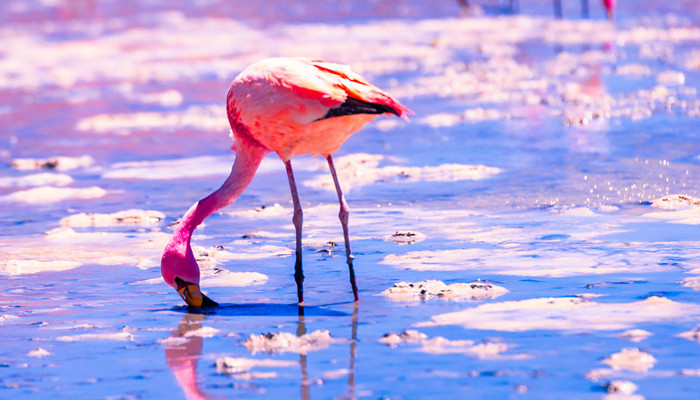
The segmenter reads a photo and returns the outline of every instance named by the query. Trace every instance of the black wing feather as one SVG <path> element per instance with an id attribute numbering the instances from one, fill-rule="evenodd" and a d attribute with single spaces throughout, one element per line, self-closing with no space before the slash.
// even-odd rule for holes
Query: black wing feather
<path id="1" fill-rule="evenodd" d="M 330 109 L 324 117 L 317 119 L 319 120 L 336 117 L 357 114 L 376 114 L 391 113 L 399 116 L 399 113 L 394 109 L 386 105 L 366 102 L 352 97 L 347 97 L 346 101 L 339 106 L 335 108 Z"/>

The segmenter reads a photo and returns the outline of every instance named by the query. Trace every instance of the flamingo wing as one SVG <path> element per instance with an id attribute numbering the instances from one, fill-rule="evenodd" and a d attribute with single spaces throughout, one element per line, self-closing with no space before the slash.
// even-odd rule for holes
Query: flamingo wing
<path id="1" fill-rule="evenodd" d="M 373 85 L 364 78 L 353 71 L 348 66 L 321 61 L 310 60 L 307 61 L 323 74 L 323 79 L 331 83 L 334 87 L 343 91 L 346 99 L 339 105 L 332 107 L 324 118 L 354 114 L 374 114 L 391 113 L 407 120 L 407 114 L 412 114 L 410 110 L 391 97 L 385 92 Z"/>

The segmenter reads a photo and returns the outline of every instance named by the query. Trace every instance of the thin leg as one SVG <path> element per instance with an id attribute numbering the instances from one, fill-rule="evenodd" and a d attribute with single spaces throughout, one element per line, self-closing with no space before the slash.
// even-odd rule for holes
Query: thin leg
<path id="1" fill-rule="evenodd" d="M 303 220 L 303 215 L 294 178 L 290 160 L 285 162 L 292 197 L 294 210 L 293 221 L 296 232 L 296 252 L 295 273 L 294 275 L 297 286 L 298 303 L 303 303 L 303 283 L 304 277 L 302 267 L 302 241 L 301 237 Z"/>
<path id="2" fill-rule="evenodd" d="M 588 19 L 589 17 L 589 4 L 588 0 L 581 0 L 581 17 L 585 19 Z"/>
<path id="3" fill-rule="evenodd" d="M 555 15 L 558 19 L 562 19 L 563 18 L 562 5 L 561 0 L 553 0 L 554 11 Z"/>
<path id="4" fill-rule="evenodd" d="M 340 204 L 339 218 L 343 229 L 344 239 L 346 248 L 347 262 L 349 269 L 350 281 L 352 288 L 355 301 L 359 300 L 353 264 L 353 258 L 350 247 L 348 224 L 349 216 L 349 208 L 342 192 L 337 176 L 331 154 L 326 157 L 334 181 Z"/>

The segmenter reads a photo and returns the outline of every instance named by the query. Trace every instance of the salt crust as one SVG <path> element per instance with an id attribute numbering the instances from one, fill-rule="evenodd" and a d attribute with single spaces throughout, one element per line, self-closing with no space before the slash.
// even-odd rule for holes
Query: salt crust
<path id="1" fill-rule="evenodd" d="M 87 188 L 60 188 L 49 186 L 43 186 L 35 188 L 19 191 L 0 197 L 0 201 L 7 202 L 21 202 L 33 204 L 50 203 L 72 200 L 86 200 L 104 197 L 107 192 L 103 189 L 95 186 Z"/>
<path id="2" fill-rule="evenodd" d="M 0 274 L 18 275 L 31 274 L 48 271 L 62 271 L 76 268 L 82 265 L 82 263 L 77 261 L 49 261 L 27 260 L 19 260 L 12 259 L 8 260 L 0 260 Z"/>
<path id="3" fill-rule="evenodd" d="M 696 291 L 700 291 L 700 277 L 692 277 L 688 278 L 685 278 L 682 280 L 680 282 L 682 286 L 691 288 L 691 289 Z"/>
<path id="4" fill-rule="evenodd" d="M 167 160 L 119 162 L 112 165 L 102 174 L 102 178 L 111 179 L 165 180 L 170 179 L 188 179 L 209 176 L 227 176 L 230 172 L 236 156 L 232 153 L 225 156 L 207 156 L 191 157 Z M 264 158 L 257 170 L 256 175 L 280 172 L 284 170 L 284 165 L 274 155 Z M 309 169 L 312 162 L 301 159 L 295 163 L 295 171 L 301 171 Z"/>
<path id="5" fill-rule="evenodd" d="M 677 85 L 683 85 L 685 82 L 685 76 L 682 72 L 678 71 L 666 71 L 658 73 L 656 77 L 657 83 L 670 86 Z"/>
<path id="6" fill-rule="evenodd" d="M 85 213 L 75 214 L 61 219 L 60 224 L 64 226 L 75 227 L 103 227 L 125 225 L 149 225 L 156 224 L 166 218 L 162 212 L 150 210 L 130 209 L 109 214 L 101 213 Z"/>
<path id="7" fill-rule="evenodd" d="M 639 329 L 632 329 L 621 333 L 617 335 L 617 337 L 629 340 L 633 342 L 639 342 L 648 338 L 654 334 L 645 330 Z"/>
<path id="8" fill-rule="evenodd" d="M 14 315 L 6 314 L 0 314 L 0 325 L 3 325 L 11 323 L 14 321 L 20 320 L 19 319 L 19 317 Z"/>
<path id="9" fill-rule="evenodd" d="M 645 372 L 652 368 L 656 362 L 656 360 L 652 355 L 635 348 L 625 348 L 625 349 L 606 358 L 601 362 L 610 366 L 614 370 L 624 370 Z"/>
<path id="10" fill-rule="evenodd" d="M 27 356 L 40 358 L 43 357 L 48 356 L 54 354 L 42 348 L 38 348 L 33 350 L 32 350 L 27 353 Z"/>
<path id="11" fill-rule="evenodd" d="M 68 227 L 61 227 L 48 231 L 43 237 L 33 238 L 24 237 L 20 240 L 6 242 L 6 246 L 3 250 L 4 260 L 0 260 L 0 273 L 15 274 L 38 273 L 48 271 L 60 271 L 79 267 L 89 263 L 100 265 L 130 265 L 134 266 L 142 262 L 144 258 L 159 259 L 163 248 L 171 236 L 160 232 L 121 233 L 117 232 L 78 232 Z M 119 243 L 118 248 L 113 245 Z"/>
<path id="12" fill-rule="evenodd" d="M 387 333 L 378 341 L 392 347 L 396 347 L 399 345 L 412 344 L 421 345 L 420 351 L 430 354 L 436 355 L 445 354 L 464 354 L 475 358 L 486 359 L 501 358 L 500 355 L 512 347 L 504 343 L 494 342 L 488 342 L 477 344 L 470 340 L 450 340 L 440 336 L 429 339 L 427 335 L 418 331 L 408 329 L 398 333 Z"/>
<path id="13" fill-rule="evenodd" d="M 667 195 L 652 201 L 652 206 L 658 208 L 666 210 L 682 210 L 686 209 L 693 208 L 700 206 L 700 199 L 696 199 L 691 196 L 679 194 L 672 195 Z"/>
<path id="14" fill-rule="evenodd" d="M 265 368 L 295 367 L 299 365 L 296 361 L 291 361 L 268 359 L 256 359 L 232 357 L 224 357 L 216 360 L 216 368 L 219 373 L 240 373 L 247 372 L 254 368 L 264 367 Z"/>
<path id="15" fill-rule="evenodd" d="M 224 157 L 205 156 L 175 159 L 171 160 L 141 161 L 122 162 L 111 165 L 101 176 L 106 179 L 129 179 L 150 180 L 173 179 L 181 179 L 220 175 L 225 176 L 229 173 L 234 159 L 233 155 Z"/>
<path id="16" fill-rule="evenodd" d="M 476 165 L 454 164 L 444 164 L 436 166 L 416 167 L 400 166 L 394 165 L 379 167 L 380 162 L 387 158 L 382 155 L 375 155 L 363 153 L 356 153 L 334 159 L 334 163 L 338 174 L 338 178 L 345 190 L 349 190 L 353 186 L 361 186 L 373 184 L 379 182 L 449 182 L 465 180 L 477 180 L 486 179 L 501 172 L 499 168 Z M 311 180 L 304 181 L 305 186 L 321 189 L 335 190 L 333 179 L 327 172 Z M 326 165 L 320 168 L 327 169 Z"/>
<path id="17" fill-rule="evenodd" d="M 448 285 L 441 281 L 435 280 L 425 280 L 417 283 L 401 282 L 397 283 L 392 287 L 381 293 L 392 300 L 401 301 L 407 301 L 426 300 L 434 297 L 449 300 L 461 300 L 476 299 L 495 298 L 508 292 L 508 290 L 502 287 L 478 281 L 467 283 L 455 283 Z"/>
<path id="18" fill-rule="evenodd" d="M 286 207 L 281 206 L 276 203 L 271 206 L 265 206 L 257 207 L 252 209 L 240 210 L 226 212 L 227 215 L 243 217 L 250 218 L 270 218 L 282 216 L 287 214 L 292 215 L 293 209 Z"/>
<path id="19" fill-rule="evenodd" d="M 185 337 L 179 336 L 169 336 L 169 337 L 157 340 L 158 343 L 163 345 L 166 346 L 179 346 L 189 342 L 189 339 Z"/>
<path id="20" fill-rule="evenodd" d="M 184 333 L 184 337 L 191 337 L 195 336 L 205 338 L 212 337 L 216 335 L 219 331 L 219 330 L 211 327 L 207 327 L 205 326 L 194 330 L 188 331 Z"/>
<path id="21" fill-rule="evenodd" d="M 632 382 L 628 381 L 620 380 L 613 380 L 606 385 L 605 388 L 609 393 L 615 393 L 625 395 L 630 395 L 634 393 L 638 388 L 638 386 Z"/>
<path id="22" fill-rule="evenodd" d="M 15 187 L 19 188 L 41 186 L 64 186 L 74 182 L 73 178 L 69 175 L 56 173 L 50 173 L 39 173 L 15 177 L 0 177 L 0 187 L 14 188 Z"/>
<path id="23" fill-rule="evenodd" d="M 323 372 L 321 377 L 325 380 L 333 380 L 343 378 L 349 375 L 350 375 L 351 371 L 350 370 L 346 368 L 341 368 L 343 369 L 332 370 Z"/>
<path id="24" fill-rule="evenodd" d="M 201 277 L 200 284 L 203 289 L 214 287 L 240 287 L 264 284 L 268 281 L 268 276 L 257 272 L 234 272 L 220 268 L 214 268 L 201 270 Z M 130 283 L 130 285 L 156 285 L 163 284 L 162 276 L 150 279 L 142 280 Z"/>
<path id="25" fill-rule="evenodd" d="M 388 241 L 392 241 L 398 244 L 411 244 L 422 241 L 426 239 L 426 235 L 419 232 L 405 231 L 397 231 L 391 235 L 385 236 L 384 240 Z"/>
<path id="26" fill-rule="evenodd" d="M 672 223 L 696 225 L 700 224 L 700 200 L 690 196 L 677 194 L 675 195 L 668 195 L 653 201 L 652 206 L 666 211 L 657 211 L 644 214 L 644 217 L 667 220 Z"/>
<path id="27" fill-rule="evenodd" d="M 95 161 L 91 156 L 85 155 L 80 157 L 74 157 L 58 156 L 49 158 L 41 159 L 23 158 L 15 159 L 9 164 L 14 168 L 20 170 L 49 169 L 54 169 L 59 171 L 63 171 L 92 166 Z"/>
<path id="28" fill-rule="evenodd" d="M 72 342 L 95 341 L 130 341 L 134 339 L 134 337 L 130 332 L 121 331 L 123 332 L 111 333 L 89 333 L 74 335 L 60 336 L 55 338 L 54 340 L 65 342 Z"/>
<path id="29" fill-rule="evenodd" d="M 261 352 L 265 352 L 270 354 L 290 352 L 294 353 L 305 354 L 309 352 L 325 349 L 332 344 L 345 341 L 341 339 L 332 338 L 328 330 L 319 330 L 299 336 L 286 332 L 270 333 L 258 335 L 250 335 L 246 340 L 244 344 L 248 351 L 254 354 Z"/>
<path id="30" fill-rule="evenodd" d="M 143 112 L 123 114 L 101 114 L 81 119 L 76 123 L 76 129 L 80 131 L 89 131 L 97 133 L 107 133 L 128 134 L 134 131 L 139 131 L 159 129 L 193 129 L 213 131 L 225 131 L 229 129 L 224 107 L 219 104 L 213 104 L 205 106 L 192 106 L 183 111 L 169 112 Z"/>
<path id="31" fill-rule="evenodd" d="M 499 243 L 500 247 L 497 252 L 489 249 L 477 248 L 413 251 L 401 254 L 389 254 L 380 263 L 417 271 L 450 271 L 471 270 L 506 275 L 540 277 L 560 277 L 586 275 L 596 275 L 612 273 L 639 273 L 647 271 L 664 271 L 670 269 L 660 263 L 663 256 L 657 253 L 654 257 L 647 255 L 634 264 L 629 263 L 630 254 L 611 254 L 596 248 L 581 248 L 575 253 L 557 248 L 543 248 L 535 252 L 529 248 L 523 248 L 517 243 Z M 446 226 L 445 231 L 450 229 Z M 487 230 L 484 234 L 489 235 Z"/>
<path id="32" fill-rule="evenodd" d="M 576 297 L 542 298 L 486 304 L 460 311 L 433 316 L 430 321 L 416 324 L 417 327 L 429 327 L 445 325 L 460 325 L 467 329 L 499 330 L 513 332 L 535 330 L 559 330 L 579 332 L 583 331 L 631 329 L 635 324 L 646 322 L 688 319 L 700 316 L 700 305 L 675 302 L 666 298 L 653 296 L 644 300 L 630 303 L 601 303 Z"/>
<path id="33" fill-rule="evenodd" d="M 676 336 L 680 337 L 693 341 L 700 343 L 700 327 L 696 327 L 688 331 L 679 334 Z"/>

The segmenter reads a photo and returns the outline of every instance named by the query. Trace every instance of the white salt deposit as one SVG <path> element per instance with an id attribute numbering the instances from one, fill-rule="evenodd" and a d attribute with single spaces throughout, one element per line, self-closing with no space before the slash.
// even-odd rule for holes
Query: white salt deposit
<path id="1" fill-rule="evenodd" d="M 625 395 L 629 395 L 634 393 L 638 388 L 638 386 L 632 382 L 628 381 L 620 380 L 613 380 L 606 385 L 606 390 L 610 393 L 615 393 Z"/>
<path id="2" fill-rule="evenodd" d="M 677 71 L 665 71 L 657 74 L 656 79 L 657 83 L 664 85 L 671 85 L 669 86 L 678 85 L 683 85 L 685 82 L 685 76 L 683 72 Z"/>
<path id="3" fill-rule="evenodd" d="M 648 338 L 654 334 L 645 330 L 639 329 L 632 329 L 621 333 L 617 335 L 617 337 L 629 340 L 633 342 L 639 342 Z"/>
<path id="4" fill-rule="evenodd" d="M 130 209 L 109 214 L 101 213 L 83 213 L 71 215 L 60 220 L 60 225 L 71 227 L 103 227 L 125 225 L 148 225 L 157 224 L 165 218 L 165 214 L 158 211 L 134 209 Z"/>
<path id="5" fill-rule="evenodd" d="M 700 328 L 696 327 L 688 331 L 680 333 L 676 336 L 680 337 L 693 341 L 700 343 Z"/>
<path id="6" fill-rule="evenodd" d="M 651 74 L 651 69 L 647 65 L 641 64 L 625 64 L 623 65 L 619 65 L 615 67 L 615 73 L 619 75 L 630 76 L 647 76 Z"/>
<path id="7" fill-rule="evenodd" d="M 184 333 L 184 337 L 191 337 L 196 336 L 206 338 L 216 336 L 216 335 L 219 331 L 220 330 L 210 327 L 205 326 L 194 330 L 188 331 Z"/>
<path id="8" fill-rule="evenodd" d="M 635 348 L 625 348 L 625 349 L 606 358 L 601 362 L 610 366 L 614 370 L 646 371 L 652 368 L 656 362 L 656 360 L 652 355 Z"/>
<path id="9" fill-rule="evenodd" d="M 235 357 L 224 357 L 216 360 L 216 368 L 219 373 L 236 373 L 247 372 L 254 368 L 278 368 L 295 367 L 299 365 L 296 361 L 290 361 L 271 359 L 254 359 Z"/>
<path id="10" fill-rule="evenodd" d="M 102 174 L 102 178 L 113 179 L 150 179 L 154 180 L 167 179 L 180 179 L 200 177 L 216 175 L 225 176 L 229 173 L 234 160 L 233 154 L 229 157 L 222 157 L 206 156 L 168 160 L 146 161 L 136 161 L 115 163 Z"/>
<path id="11" fill-rule="evenodd" d="M 411 244 L 422 241 L 426 239 L 426 235 L 419 232 L 407 231 L 397 231 L 391 235 L 385 236 L 383 240 L 392 241 L 398 244 Z"/>
<path id="12" fill-rule="evenodd" d="M 696 291 L 700 291 L 700 277 L 692 277 L 688 278 L 684 278 L 684 279 L 680 281 L 681 285 L 685 287 L 688 287 Z"/>
<path id="13" fill-rule="evenodd" d="M 324 349 L 335 343 L 341 342 L 344 340 L 332 338 L 328 330 L 318 330 L 313 332 L 299 336 L 286 332 L 270 333 L 259 335 L 250 335 L 246 340 L 244 344 L 247 349 L 253 354 L 260 352 L 273 353 L 281 353 L 290 352 L 302 354 L 306 354 L 310 352 Z"/>
<path id="14" fill-rule="evenodd" d="M 226 116 L 225 108 L 218 104 L 204 106 L 192 106 L 183 111 L 171 112 L 143 112 L 124 114 L 101 114 L 79 120 L 76 125 L 76 129 L 80 131 L 89 131 L 99 133 L 104 133 L 108 132 L 120 134 L 129 134 L 134 131 L 185 129 L 192 129 L 214 131 L 225 131 L 230 128 Z"/>
<path id="15" fill-rule="evenodd" d="M 380 161 L 384 160 L 386 156 L 359 153 L 336 158 L 334 162 L 338 174 L 338 178 L 345 190 L 349 190 L 353 186 L 362 186 L 374 184 L 378 182 L 449 182 L 465 180 L 477 180 L 486 179 L 501 172 L 499 168 L 476 165 L 454 164 L 444 164 L 436 166 L 415 167 L 391 165 L 379 167 Z M 329 173 L 325 173 L 312 180 L 303 181 L 305 186 L 321 189 L 335 190 L 333 179 Z"/>
<path id="16" fill-rule="evenodd" d="M 700 200 L 694 198 L 686 195 L 669 195 L 656 199 L 652 202 L 652 206 L 664 210 L 646 213 L 644 216 L 650 218 L 667 220 L 673 223 L 695 225 L 700 224 Z"/>
<path id="17" fill-rule="evenodd" d="M 666 298 L 653 296 L 641 301 L 629 303 L 601 303 L 576 297 L 542 298 L 486 304 L 456 312 L 432 316 L 431 321 L 415 324 L 420 326 L 460 325 L 467 329 L 477 329 L 510 331 L 549 330 L 584 331 L 630 329 L 636 324 L 644 322 L 675 321 L 693 318 L 700 315 L 700 306 L 689 303 L 679 303 Z"/>
<path id="18" fill-rule="evenodd" d="M 500 357 L 505 352 L 512 347 L 504 343 L 494 342 L 488 342 L 476 344 L 470 340 L 450 340 L 439 336 L 429 339 L 427 335 L 415 330 L 405 330 L 399 333 L 387 333 L 378 341 L 392 347 L 396 347 L 399 345 L 421 345 L 420 351 L 429 354 L 437 355 L 444 354 L 464 354 L 474 358 L 485 359 L 492 359 Z"/>
<path id="19" fill-rule="evenodd" d="M 33 174 L 16 177 L 0 177 L 0 187 L 13 188 L 33 187 L 40 186 L 63 186 L 68 185 L 74 182 L 73 178 L 69 175 L 56 173 L 36 173 L 38 174 Z"/>
<path id="20" fill-rule="evenodd" d="M 130 332 L 121 331 L 123 332 L 107 333 L 89 333 L 74 335 L 60 336 L 55 338 L 56 341 L 69 342 L 97 341 L 130 341 L 134 340 L 134 336 Z"/>
<path id="21" fill-rule="evenodd" d="M 672 195 L 667 195 L 652 201 L 652 206 L 666 210 L 682 210 L 690 208 L 694 208 L 696 206 L 700 206 L 700 199 L 696 199 L 691 196 L 680 194 L 676 194 Z"/>
<path id="22" fill-rule="evenodd" d="M 86 200 L 104 197 L 108 193 L 103 189 L 95 186 L 87 188 L 62 188 L 47 186 L 40 187 L 19 191 L 0 197 L 0 201 L 5 202 L 21 202 L 33 204 L 51 203 L 72 200 Z"/>
<path id="23" fill-rule="evenodd" d="M 260 246 L 247 246 L 242 248 L 238 248 L 235 253 L 226 250 L 222 248 L 206 248 L 199 246 L 193 246 L 192 248 L 196 259 L 202 269 L 210 269 L 214 267 L 219 263 L 231 260 L 256 260 L 275 257 L 287 256 L 293 254 L 293 250 L 285 246 L 266 245 Z"/>
<path id="24" fill-rule="evenodd" d="M 61 260 L 53 261 L 25 260 L 10 259 L 8 260 L 0 260 L 0 274 L 17 275 L 38 273 L 48 271 L 62 271 L 80 267 L 84 263 L 76 261 Z"/>
<path id="25" fill-rule="evenodd" d="M 351 371 L 350 370 L 346 368 L 345 368 L 333 370 L 328 371 L 324 371 L 322 374 L 322 378 L 325 380 L 334 380 L 343 378 L 349 375 L 350 375 Z"/>
<path id="26" fill-rule="evenodd" d="M 59 171 L 63 171 L 92 166 L 95 162 L 94 158 L 88 155 L 77 157 L 60 156 L 43 159 L 19 158 L 14 160 L 9 164 L 14 168 L 20 170 L 47 169 L 55 169 Z"/>
<path id="27" fill-rule="evenodd" d="M 407 329 L 399 333 L 390 332 L 386 334 L 381 338 L 378 341 L 387 345 L 391 347 L 395 347 L 398 345 L 408 343 L 420 343 L 425 340 L 429 337 L 425 334 L 416 330 Z"/>
<path id="28" fill-rule="evenodd" d="M 285 215 L 292 215 L 293 211 L 292 208 L 280 206 L 280 205 L 276 203 L 271 206 L 265 206 L 257 207 L 253 209 L 241 210 L 230 211 L 226 212 L 227 215 L 244 217 L 249 218 L 268 218 L 277 217 Z"/>
<path id="29" fill-rule="evenodd" d="M 0 325 L 4 325 L 16 322 L 20 319 L 18 316 L 7 314 L 0 314 Z"/>
<path id="30" fill-rule="evenodd" d="M 444 271 L 475 270 L 496 274 L 539 277 L 559 277 L 583 275 L 597 275 L 611 273 L 635 273 L 671 270 L 662 263 L 664 254 L 650 254 L 640 249 L 631 248 L 627 254 L 609 253 L 594 247 L 578 247 L 575 252 L 555 246 L 543 248 L 535 252 L 528 246 L 524 246 L 517 243 L 505 243 L 496 251 L 479 248 L 461 248 L 445 250 L 435 250 L 413 251 L 401 254 L 391 254 L 385 257 L 381 264 L 391 265 L 399 268 L 420 271 Z M 629 257 L 636 255 L 634 265 L 630 264 Z"/>
<path id="31" fill-rule="evenodd" d="M 165 346 L 179 346 L 189 342 L 189 339 L 185 337 L 179 336 L 169 336 L 169 337 L 162 339 L 158 339 L 157 342 Z"/>
<path id="32" fill-rule="evenodd" d="M 54 354 L 48 351 L 43 348 L 38 348 L 33 350 L 32 350 L 27 353 L 27 356 L 40 358 Z"/>
<path id="33" fill-rule="evenodd" d="M 448 285 L 441 281 L 435 280 L 425 280 L 417 283 L 401 282 L 397 283 L 392 287 L 381 293 L 392 300 L 401 301 L 407 301 L 426 300 L 434 297 L 449 300 L 463 300 L 474 299 L 495 298 L 508 292 L 508 290 L 502 287 L 484 282 L 476 281 L 468 283 L 455 283 Z"/>
<path id="34" fill-rule="evenodd" d="M 495 109 L 473 108 L 458 114 L 443 113 L 439 113 L 426 116 L 417 121 L 422 124 L 427 125 L 433 128 L 444 128 L 453 126 L 462 123 L 470 123 L 492 120 L 499 120 L 509 118 L 508 114 L 502 111 Z"/>
<path id="35" fill-rule="evenodd" d="M 206 273 L 202 273 L 201 283 L 202 287 L 238 287 L 265 284 L 268 280 L 268 276 L 257 272 L 233 272 L 219 268 L 214 271 L 213 274 Z"/>

